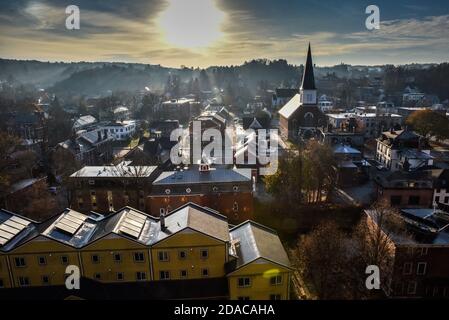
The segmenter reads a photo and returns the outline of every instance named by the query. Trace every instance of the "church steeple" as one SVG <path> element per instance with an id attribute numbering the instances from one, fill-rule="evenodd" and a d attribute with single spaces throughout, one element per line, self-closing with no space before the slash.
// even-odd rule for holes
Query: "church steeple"
<path id="1" fill-rule="evenodd" d="M 310 42 L 309 44 L 307 58 L 306 64 L 304 70 L 301 88 L 301 90 L 316 90 L 313 66 L 311 48 Z"/>
<path id="2" fill-rule="evenodd" d="M 305 64 L 300 92 L 300 100 L 301 104 L 312 105 L 317 105 L 317 90 L 316 90 L 313 66 L 311 50 L 311 46 L 309 42 L 307 58 L 306 64 Z"/>

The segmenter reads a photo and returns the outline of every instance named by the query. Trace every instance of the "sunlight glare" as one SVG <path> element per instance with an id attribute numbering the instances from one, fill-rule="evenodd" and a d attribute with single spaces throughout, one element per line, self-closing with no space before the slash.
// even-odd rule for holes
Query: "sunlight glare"
<path id="1" fill-rule="evenodd" d="M 196 48 L 207 47 L 224 36 L 221 30 L 221 25 L 225 17 L 224 12 L 217 8 L 214 0 L 168 0 L 169 5 L 165 11 L 159 16 L 159 27 L 167 42 L 177 47 L 188 48 Z"/>

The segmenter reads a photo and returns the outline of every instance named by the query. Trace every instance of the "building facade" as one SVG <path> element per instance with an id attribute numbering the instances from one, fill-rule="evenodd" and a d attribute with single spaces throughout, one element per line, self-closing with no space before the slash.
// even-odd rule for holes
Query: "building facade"
<path id="1" fill-rule="evenodd" d="M 161 289 L 167 299 L 178 297 L 181 290 L 202 281 L 204 287 L 200 296 L 183 296 L 192 299 L 228 298 L 233 299 L 289 299 L 290 281 L 292 270 L 286 252 L 275 231 L 250 221 L 231 228 L 226 217 L 213 210 L 193 204 L 188 204 L 158 219 L 134 209 L 126 207 L 106 217 L 96 214 L 85 215 L 70 209 L 44 223 L 38 223 L 5 211 L 0 211 L 0 230 L 8 227 L 15 229 L 0 237 L 0 296 L 9 294 L 8 288 L 36 288 L 61 287 L 65 284 L 65 270 L 68 265 L 78 266 L 82 277 L 90 280 L 99 285 L 92 288 L 106 288 L 98 293 L 107 292 L 108 285 L 140 283 L 135 288 L 136 292 L 143 287 L 160 289 L 138 298 L 149 299 L 159 296 Z M 217 296 L 207 296 L 203 294 L 221 278 L 228 283 Z M 72 291 L 58 290 L 58 297 L 72 295 Z M 83 290 L 74 293 L 83 297 Z M 21 290 L 22 297 L 30 291 Z M 128 294 L 136 294 L 130 290 Z"/>

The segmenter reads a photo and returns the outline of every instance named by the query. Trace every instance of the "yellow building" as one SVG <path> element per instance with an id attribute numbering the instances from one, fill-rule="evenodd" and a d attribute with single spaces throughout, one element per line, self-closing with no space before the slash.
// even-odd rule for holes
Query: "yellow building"
<path id="1" fill-rule="evenodd" d="M 290 277 L 292 271 L 288 257 L 275 231 L 254 222 L 249 221 L 233 228 L 230 232 L 231 244 L 232 267 L 227 274 L 229 286 L 229 293 L 230 299 L 247 300 L 285 300 L 289 299 Z"/>
<path id="2" fill-rule="evenodd" d="M 134 209 L 126 207 L 106 217 L 95 213 L 85 215 L 67 208 L 62 214 L 40 224 L 6 211 L 0 211 L 0 287 L 7 288 L 34 287 L 63 287 L 66 279 L 65 271 L 68 265 L 78 266 L 82 279 L 104 290 L 114 287 L 114 292 L 122 292 L 120 288 L 138 282 L 143 297 L 188 298 L 271 299 L 288 299 L 291 269 L 286 253 L 276 233 L 272 230 L 253 222 L 247 222 L 230 229 L 227 218 L 213 210 L 189 203 L 165 216 L 156 218 Z M 201 297 L 192 292 L 196 290 L 201 292 Z M 82 291 L 75 296 L 84 297 Z M 75 295 L 69 290 L 66 296 Z"/>

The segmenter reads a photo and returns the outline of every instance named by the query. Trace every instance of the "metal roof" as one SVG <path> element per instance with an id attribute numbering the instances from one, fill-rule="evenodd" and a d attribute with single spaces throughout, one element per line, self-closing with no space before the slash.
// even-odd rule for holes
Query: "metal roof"
<path id="1" fill-rule="evenodd" d="M 300 94 L 297 94 L 294 96 L 279 110 L 279 114 L 287 119 L 291 117 L 296 110 L 299 109 L 300 105 L 301 105 L 300 98 Z"/>
<path id="2" fill-rule="evenodd" d="M 206 183 L 221 183 L 244 182 L 250 182 L 252 177 L 251 173 L 251 169 L 240 169 L 234 168 L 230 169 L 218 168 L 211 168 L 209 172 L 201 172 L 195 167 L 191 169 L 183 171 L 176 171 L 162 172 L 160 176 L 153 181 L 153 185 L 193 184 Z"/>
<path id="3" fill-rule="evenodd" d="M 238 257 L 237 262 L 237 268 L 241 267 L 260 258 L 266 259 L 270 261 L 284 266 L 290 269 L 291 265 L 286 252 L 277 234 L 272 230 L 254 222 L 249 221 L 233 228 L 230 232 L 231 242 L 236 243 L 235 248 L 235 253 Z"/>

